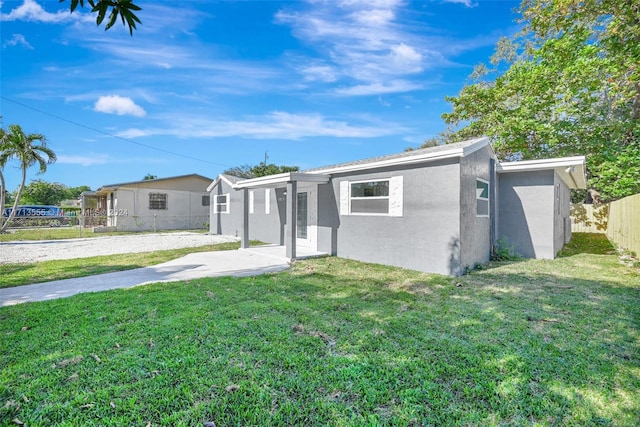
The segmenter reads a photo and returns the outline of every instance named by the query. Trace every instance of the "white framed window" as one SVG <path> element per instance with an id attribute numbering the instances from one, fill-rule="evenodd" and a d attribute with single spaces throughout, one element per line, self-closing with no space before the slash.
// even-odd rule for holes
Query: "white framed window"
<path id="1" fill-rule="evenodd" d="M 226 194 L 214 195 L 214 213 L 224 213 L 228 214 L 230 212 L 229 193 Z"/>
<path id="2" fill-rule="evenodd" d="M 489 199 L 489 182 L 479 178 L 476 178 L 476 201 L 477 199 L 476 211 L 477 217 L 489 217 L 490 210 Z"/>
<path id="3" fill-rule="evenodd" d="M 340 184 L 340 207 L 341 215 L 402 216 L 403 206 L 403 176 L 397 176 L 395 177 L 362 181 L 342 181 Z"/>
<path id="4" fill-rule="evenodd" d="M 167 210 L 167 193 L 149 193 L 149 210 Z"/>
<path id="5" fill-rule="evenodd" d="M 249 192 L 249 214 L 253 214 L 254 212 L 254 202 L 255 204 L 254 192 L 255 191 L 251 190 Z"/>
<path id="6" fill-rule="evenodd" d="M 271 193 L 269 188 L 265 189 L 265 214 L 268 215 L 270 214 L 270 203 L 271 196 L 270 198 Z"/>

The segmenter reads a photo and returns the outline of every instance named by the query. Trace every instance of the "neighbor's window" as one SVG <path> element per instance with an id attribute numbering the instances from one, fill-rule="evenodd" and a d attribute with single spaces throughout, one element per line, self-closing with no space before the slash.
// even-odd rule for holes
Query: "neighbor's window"
<path id="1" fill-rule="evenodd" d="M 203 195 L 202 198 L 202 206 L 210 206 L 210 196 L 208 195 Z"/>
<path id="2" fill-rule="evenodd" d="M 379 181 L 357 182 L 350 183 L 350 212 L 358 214 L 389 214 L 389 180 L 381 180 Z"/>
<path id="3" fill-rule="evenodd" d="M 482 180 L 478 178 L 476 181 L 476 188 L 477 210 L 477 217 L 489 217 L 489 182 Z"/>
<path id="4" fill-rule="evenodd" d="M 215 195 L 214 198 L 214 213 L 229 213 L 229 194 L 227 193 L 228 194 L 219 195 Z"/>
<path id="5" fill-rule="evenodd" d="M 167 193 L 149 193 L 149 210 L 167 210 Z"/>

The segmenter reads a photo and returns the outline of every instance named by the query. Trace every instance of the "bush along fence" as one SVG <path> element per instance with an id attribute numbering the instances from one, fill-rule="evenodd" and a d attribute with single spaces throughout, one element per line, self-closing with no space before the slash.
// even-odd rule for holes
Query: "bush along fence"
<path id="1" fill-rule="evenodd" d="M 619 247 L 636 253 L 640 256 L 640 193 L 608 204 L 594 205 L 575 204 L 571 206 L 572 232 L 605 233 L 610 241 Z"/>

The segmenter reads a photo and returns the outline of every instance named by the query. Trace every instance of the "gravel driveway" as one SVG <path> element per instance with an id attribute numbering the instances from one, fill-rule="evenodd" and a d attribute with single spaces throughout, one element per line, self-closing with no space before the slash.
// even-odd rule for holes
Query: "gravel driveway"
<path id="1" fill-rule="evenodd" d="M 173 232 L 169 233 L 138 234 L 58 240 L 0 242 L 0 263 L 36 262 L 54 260 L 80 258 L 107 255 L 144 252 L 202 246 L 226 242 L 239 241 L 235 236 L 211 235 L 188 232 Z"/>

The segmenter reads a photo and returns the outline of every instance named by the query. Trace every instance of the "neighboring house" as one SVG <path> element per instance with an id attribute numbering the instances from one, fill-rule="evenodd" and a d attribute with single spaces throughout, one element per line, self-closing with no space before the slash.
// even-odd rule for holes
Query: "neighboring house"
<path id="1" fill-rule="evenodd" d="M 456 143 L 309 170 L 249 179 L 221 175 L 207 188 L 211 193 L 211 233 L 241 236 L 243 248 L 252 239 L 285 246 L 287 258 L 295 259 L 297 251 L 303 248 L 340 257 L 458 276 L 476 265 L 488 262 L 497 243 L 512 246 L 514 251 L 525 257 L 553 258 L 570 236 L 569 189 L 585 187 L 584 157 L 505 163 L 498 162 L 486 137 Z"/>
<path id="2" fill-rule="evenodd" d="M 209 221 L 210 195 L 206 189 L 212 179 L 196 174 L 187 175 L 106 185 L 93 192 L 82 193 L 85 216 L 106 216 L 106 226 L 113 227 L 119 231 L 163 230 L 184 229 L 197 229 L 206 228 Z"/>

